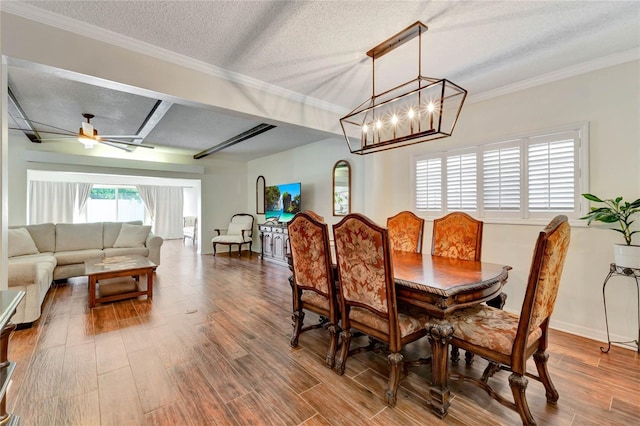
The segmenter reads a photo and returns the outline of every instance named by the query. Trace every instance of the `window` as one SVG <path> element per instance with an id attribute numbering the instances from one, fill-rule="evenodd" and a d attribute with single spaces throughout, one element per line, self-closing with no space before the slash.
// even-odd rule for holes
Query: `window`
<path id="1" fill-rule="evenodd" d="M 464 211 L 486 219 L 514 218 L 519 219 L 547 219 L 559 214 L 565 214 L 572 219 L 584 214 L 580 194 L 587 191 L 588 139 L 587 123 L 579 126 L 482 145 L 468 149 L 421 155 L 414 157 L 415 189 L 415 209 L 435 218 L 452 211 Z"/>
<path id="2" fill-rule="evenodd" d="M 145 218 L 145 211 L 144 204 L 135 187 L 119 187 L 94 185 L 91 191 L 87 205 L 87 222 L 118 221 L 130 221 L 139 220 L 144 222 Z"/>

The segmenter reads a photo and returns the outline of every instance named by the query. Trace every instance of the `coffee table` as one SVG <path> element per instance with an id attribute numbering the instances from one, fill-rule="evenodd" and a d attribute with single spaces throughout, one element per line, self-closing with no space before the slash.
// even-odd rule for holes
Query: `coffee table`
<path id="1" fill-rule="evenodd" d="M 100 303 L 119 300 L 146 295 L 148 299 L 152 299 L 153 289 L 153 272 L 157 266 L 146 257 L 137 255 L 130 255 L 126 256 L 117 256 L 105 258 L 96 258 L 85 261 L 85 273 L 89 280 L 89 307 L 93 308 L 96 303 Z M 113 286 L 118 286 L 124 289 L 122 292 L 108 292 L 104 295 L 100 294 L 99 286 L 101 281 L 106 285 Z M 146 288 L 142 288 L 142 282 L 141 277 L 146 274 Z M 96 285 L 98 285 L 98 297 L 96 297 Z M 122 278 L 119 280 L 113 280 L 116 278 Z"/>

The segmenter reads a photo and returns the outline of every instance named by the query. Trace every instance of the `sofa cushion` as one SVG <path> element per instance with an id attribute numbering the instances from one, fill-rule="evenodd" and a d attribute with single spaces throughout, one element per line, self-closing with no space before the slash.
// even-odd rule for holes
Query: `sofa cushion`
<path id="1" fill-rule="evenodd" d="M 113 245 L 113 248 L 144 247 L 147 238 L 152 226 L 134 225 L 123 223 L 118 237 Z"/>
<path id="2" fill-rule="evenodd" d="M 103 248 L 112 248 L 120 232 L 123 222 L 103 222 Z M 142 221 L 136 221 L 124 222 L 133 225 L 142 225 Z"/>
<path id="3" fill-rule="evenodd" d="M 51 223 L 46 223 L 44 224 L 28 225 L 23 227 L 27 229 L 31 236 L 36 246 L 40 252 L 55 252 L 55 224 Z"/>
<path id="4" fill-rule="evenodd" d="M 35 254 L 40 253 L 36 246 L 30 233 L 24 228 L 8 229 L 8 257 Z"/>
<path id="5" fill-rule="evenodd" d="M 57 260 L 57 265 L 63 265 L 80 264 L 87 260 L 97 258 L 103 258 L 103 251 L 100 249 L 87 249 L 83 250 L 65 251 L 60 252 L 56 252 L 54 255 Z"/>
<path id="6" fill-rule="evenodd" d="M 136 255 L 147 257 L 149 253 L 149 249 L 146 247 L 134 247 L 132 248 L 106 248 L 103 250 L 105 258 L 117 256 L 121 256 Z"/>
<path id="7" fill-rule="evenodd" d="M 103 223 L 64 224 L 56 224 L 56 238 L 55 243 L 56 247 L 55 252 L 62 252 L 89 249 L 103 249 Z"/>

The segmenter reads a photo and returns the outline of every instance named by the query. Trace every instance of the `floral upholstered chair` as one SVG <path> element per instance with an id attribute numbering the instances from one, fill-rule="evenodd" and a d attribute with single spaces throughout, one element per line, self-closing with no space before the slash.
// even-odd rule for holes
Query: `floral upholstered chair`
<path id="1" fill-rule="evenodd" d="M 403 346 L 426 335 L 426 331 L 420 323 L 427 320 L 398 311 L 389 238 L 387 230 L 377 225 L 364 216 L 357 214 L 349 214 L 333 227 L 339 280 L 339 299 L 342 309 L 342 345 L 336 365 L 336 371 L 339 375 L 344 373 L 347 358 L 350 354 L 350 345 L 352 337 L 352 329 L 362 332 L 374 339 L 388 344 L 390 354 L 387 356 L 390 363 L 389 388 L 384 396 L 388 406 L 395 406 L 401 373 L 405 373 L 409 363 L 404 361 L 403 356 L 400 352 Z"/>
<path id="2" fill-rule="evenodd" d="M 477 354 L 494 362 L 495 368 L 478 379 L 467 377 L 461 374 L 452 374 L 450 378 L 471 382 L 486 390 L 491 396 L 503 404 L 518 412 L 524 425 L 532 425 L 536 424 L 529 409 L 525 394 L 528 382 L 526 375 L 542 382 L 545 388 L 547 402 L 555 404 L 559 396 L 557 391 L 551 381 L 547 368 L 547 353 L 549 320 L 554 307 L 564 263 L 570 240 L 570 228 L 566 216 L 562 215 L 553 219 L 539 235 L 534 252 L 522 308 L 519 316 L 485 305 L 480 305 L 464 310 L 455 312 L 447 318 L 454 331 L 451 343 L 459 347 Z M 498 370 L 507 370 L 512 372 L 509 381 L 515 403 L 510 402 L 496 392 L 488 383 L 489 378 Z M 538 372 L 538 377 L 526 372 L 526 362 L 532 355 Z"/>
<path id="3" fill-rule="evenodd" d="M 410 211 L 403 211 L 387 219 L 387 226 L 392 250 L 396 250 L 421 253 L 422 247 L 424 224 L 424 219 L 420 218 Z"/>
<path id="4" fill-rule="evenodd" d="M 477 220 L 465 213 L 461 212 L 453 212 L 443 217 L 434 220 L 433 224 L 432 247 L 431 254 L 435 256 L 439 256 L 464 260 L 475 260 L 477 261 L 481 259 L 481 253 L 483 222 Z"/>
<path id="5" fill-rule="evenodd" d="M 297 347 L 300 334 L 306 331 L 326 326 L 330 334 L 330 340 L 326 360 L 327 367 L 333 368 L 335 364 L 335 358 L 338 342 L 338 336 L 339 310 L 335 293 L 334 276 L 329 247 L 329 238 L 327 225 L 321 222 L 308 213 L 297 213 L 288 225 L 290 252 L 293 275 L 291 279 L 293 295 L 293 334 L 291 340 L 291 347 Z M 320 323 L 311 326 L 303 327 L 305 314 L 304 309 L 320 315 Z"/>

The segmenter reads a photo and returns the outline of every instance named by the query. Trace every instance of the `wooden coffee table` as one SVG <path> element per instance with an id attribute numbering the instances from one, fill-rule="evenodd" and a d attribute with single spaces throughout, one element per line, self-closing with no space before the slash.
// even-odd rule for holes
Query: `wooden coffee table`
<path id="1" fill-rule="evenodd" d="M 89 307 L 93 308 L 96 303 L 100 303 L 147 295 L 148 300 L 152 298 L 153 290 L 153 272 L 157 265 L 150 261 L 147 257 L 136 255 L 128 256 L 117 256 L 105 258 L 96 258 L 85 261 L 85 275 L 87 275 L 89 280 Z M 104 295 L 100 293 L 100 285 L 101 281 L 105 287 L 120 287 L 124 289 L 122 292 L 105 292 Z M 142 276 L 146 274 L 146 288 L 142 288 Z M 98 286 L 98 298 L 96 295 L 96 286 Z"/>

